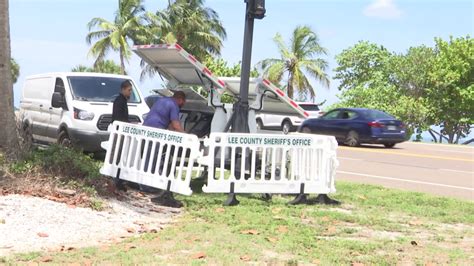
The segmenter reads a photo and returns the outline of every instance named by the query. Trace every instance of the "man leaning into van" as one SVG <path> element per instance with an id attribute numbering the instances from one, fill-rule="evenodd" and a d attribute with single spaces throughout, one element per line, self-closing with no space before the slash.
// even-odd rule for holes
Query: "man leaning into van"
<path id="1" fill-rule="evenodd" d="M 163 97 L 157 100 L 152 107 L 144 122 L 145 126 L 153 127 L 163 129 L 167 129 L 179 132 L 185 132 L 179 120 L 180 108 L 185 104 L 186 98 L 184 92 L 180 91 L 176 91 L 172 97 Z M 164 205 L 174 207 L 182 207 L 182 203 L 174 199 L 173 194 L 168 191 L 164 191 L 159 195 L 152 199 L 153 202 Z M 176 151 L 172 148 L 163 152 L 173 153 Z M 169 170 L 172 167 L 168 167 Z M 148 166 L 148 161 L 146 163 Z M 157 152 L 158 148 L 156 148 Z"/>
<path id="2" fill-rule="evenodd" d="M 132 93 L 132 86 L 131 82 L 127 80 L 121 83 L 120 93 L 116 98 L 113 103 L 112 122 L 116 121 L 125 122 L 129 122 L 128 101 Z M 117 189 L 124 191 L 126 191 L 126 187 L 124 185 L 122 180 L 116 178 L 115 184 Z"/>

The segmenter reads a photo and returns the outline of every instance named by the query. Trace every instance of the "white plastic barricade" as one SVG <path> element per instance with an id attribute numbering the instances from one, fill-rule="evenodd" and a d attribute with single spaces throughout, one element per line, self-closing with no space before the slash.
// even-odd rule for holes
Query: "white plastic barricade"
<path id="1" fill-rule="evenodd" d="M 104 175 L 145 185 L 186 195 L 191 195 L 190 181 L 192 176 L 194 164 L 200 154 L 199 148 L 200 144 L 197 136 L 121 122 L 114 122 L 109 128 L 110 136 L 108 141 L 102 143 L 102 147 L 106 150 L 106 155 L 104 164 L 100 171 Z"/>
<path id="2" fill-rule="evenodd" d="M 205 193 L 263 193 L 306 194 L 313 193 L 326 194 L 335 192 L 334 179 L 338 162 L 336 156 L 337 143 L 334 137 L 308 134 L 297 134 L 285 135 L 263 134 L 215 133 L 211 133 L 210 137 L 205 144 L 209 149 L 208 156 L 203 160 L 208 166 L 208 184 L 202 188 Z"/>

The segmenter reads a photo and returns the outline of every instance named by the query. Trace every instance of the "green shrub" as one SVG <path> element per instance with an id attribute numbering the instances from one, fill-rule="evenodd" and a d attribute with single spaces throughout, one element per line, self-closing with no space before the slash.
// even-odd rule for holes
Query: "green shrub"
<path id="1" fill-rule="evenodd" d="M 85 178 L 95 178 L 100 176 L 99 169 L 101 163 L 93 159 L 91 155 L 87 155 L 78 149 L 66 148 L 58 145 L 54 145 L 42 150 L 38 150 L 34 152 L 33 157 L 34 164 L 39 166 L 43 169 L 50 172 L 64 177 Z"/>
<path id="2" fill-rule="evenodd" d="M 54 145 L 42 150 L 38 149 L 32 150 L 24 159 L 24 160 L 13 163 L 9 167 L 11 172 L 19 174 L 23 174 L 32 171 L 36 168 L 49 173 L 63 177 L 92 179 L 100 176 L 99 167 L 100 169 L 100 162 L 93 159 L 91 155 L 88 155 L 77 149 L 67 148 L 58 145 Z"/>
<path id="3" fill-rule="evenodd" d="M 11 164 L 9 167 L 10 172 L 14 173 L 15 174 L 23 174 L 29 172 L 33 169 L 33 165 L 30 162 L 26 161 L 19 161 Z"/>

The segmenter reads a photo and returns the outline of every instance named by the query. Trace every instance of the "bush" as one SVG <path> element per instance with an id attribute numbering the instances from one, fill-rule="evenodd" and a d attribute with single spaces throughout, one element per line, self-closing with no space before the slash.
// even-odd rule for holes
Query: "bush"
<path id="1" fill-rule="evenodd" d="M 43 150 L 35 149 L 21 161 L 14 163 L 10 166 L 10 170 L 14 173 L 24 173 L 32 170 L 32 168 L 38 167 L 42 170 L 49 173 L 63 177 L 78 178 L 85 178 L 90 179 L 100 177 L 99 167 L 100 169 L 100 162 L 93 159 L 91 155 L 87 155 L 78 149 L 67 148 L 57 145 L 53 145 Z"/>

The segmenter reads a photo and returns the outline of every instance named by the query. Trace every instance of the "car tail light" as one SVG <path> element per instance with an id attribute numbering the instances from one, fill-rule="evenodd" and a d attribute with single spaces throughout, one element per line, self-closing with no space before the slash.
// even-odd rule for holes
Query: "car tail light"
<path id="1" fill-rule="evenodd" d="M 403 123 L 401 123 L 400 126 L 400 128 L 405 128 L 407 126 Z"/>
<path id="2" fill-rule="evenodd" d="M 368 124 L 370 127 L 377 128 L 381 128 L 382 126 L 382 124 L 378 122 L 374 121 L 373 122 L 369 122 Z"/>

